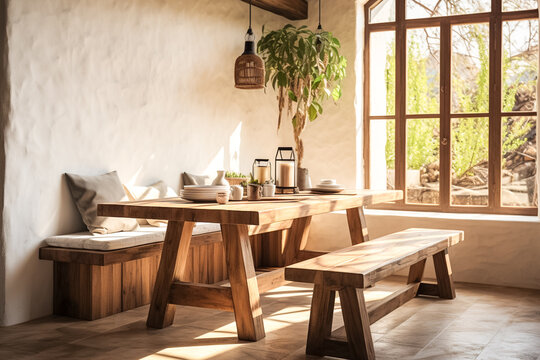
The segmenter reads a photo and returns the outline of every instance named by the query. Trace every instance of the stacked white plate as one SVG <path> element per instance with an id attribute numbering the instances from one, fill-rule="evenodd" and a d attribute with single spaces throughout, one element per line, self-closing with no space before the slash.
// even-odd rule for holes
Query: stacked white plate
<path id="1" fill-rule="evenodd" d="M 343 185 L 337 184 L 335 179 L 324 179 L 320 181 L 320 183 L 311 189 L 313 192 L 324 193 L 338 193 L 344 190 L 344 189 Z"/>
<path id="2" fill-rule="evenodd" d="M 225 185 L 226 186 L 218 185 L 220 186 L 206 185 L 186 185 L 183 191 L 182 198 L 193 201 L 202 202 L 216 202 L 216 197 L 218 192 L 225 192 L 230 191 L 230 187 Z"/>

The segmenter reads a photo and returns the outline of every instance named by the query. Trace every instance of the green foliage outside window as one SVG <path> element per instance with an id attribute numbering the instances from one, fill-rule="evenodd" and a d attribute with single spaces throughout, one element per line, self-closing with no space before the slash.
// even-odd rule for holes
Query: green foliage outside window
<path id="1" fill-rule="evenodd" d="M 468 25 L 464 36 L 465 40 L 476 44 L 478 51 L 476 78 L 471 82 L 458 77 L 453 78 L 452 89 L 455 98 L 454 113 L 468 113 L 489 112 L 489 57 L 488 34 L 482 30 L 480 24 Z M 457 178 L 471 174 L 472 168 L 479 163 L 488 159 L 489 133 L 489 120 L 486 116 L 481 118 L 455 119 L 452 123 L 452 170 Z M 420 49 L 420 44 L 425 40 L 411 35 L 408 42 L 407 55 L 407 110 L 409 114 L 439 114 L 438 87 L 439 79 L 429 79 L 428 58 Z M 407 120 L 407 169 L 418 169 L 439 159 L 439 119 Z M 523 66 L 523 59 L 508 56 L 507 52 L 503 52 L 503 73 L 513 73 L 513 83 L 506 85 L 502 95 L 503 111 L 512 111 L 516 100 L 516 93 L 520 87 L 534 88 L 537 80 L 529 75 L 537 73 L 536 61 L 529 62 L 529 66 Z M 528 118 L 517 118 L 513 121 L 504 121 L 502 125 L 502 147 L 503 155 L 519 148 L 527 140 L 523 137 L 534 126 Z M 386 54 L 386 101 L 388 113 L 393 113 L 395 106 L 395 44 L 389 44 Z M 387 121 L 386 163 L 389 169 L 395 168 L 395 121 Z M 523 82 L 523 78 L 531 80 Z"/>

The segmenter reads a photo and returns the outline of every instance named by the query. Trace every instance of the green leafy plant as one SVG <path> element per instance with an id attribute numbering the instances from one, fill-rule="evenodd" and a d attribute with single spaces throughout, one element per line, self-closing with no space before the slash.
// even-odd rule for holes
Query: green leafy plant
<path id="1" fill-rule="evenodd" d="M 249 177 L 241 173 L 231 172 L 232 171 L 227 171 L 225 175 L 226 178 L 246 178 Z"/>
<path id="2" fill-rule="evenodd" d="M 489 119 L 485 117 L 456 119 L 451 122 L 452 171 L 458 179 L 472 174 L 472 168 L 488 159 L 489 133 Z M 478 25 L 469 25 L 465 30 L 466 40 L 478 46 L 477 71 L 473 81 L 465 81 L 456 76 L 452 83 L 453 99 L 458 112 L 467 113 L 489 112 L 489 62 L 487 36 Z M 433 93 L 434 84 L 438 84 L 440 79 L 430 80 L 426 55 L 420 51 L 420 42 L 427 40 L 413 36 L 409 41 L 407 52 L 407 113 L 434 114 L 439 113 L 439 104 L 426 94 Z M 408 119 L 407 124 L 407 169 L 417 169 L 439 159 L 439 119 Z M 511 73 L 513 81 L 503 86 L 503 111 L 512 111 L 516 101 L 516 93 L 519 88 L 534 89 L 537 80 L 529 74 L 537 74 L 536 62 L 527 62 L 523 55 L 510 57 L 505 49 L 502 57 L 503 73 Z M 502 121 L 502 155 L 515 151 L 526 141 L 525 136 L 533 127 L 534 119 L 518 117 Z M 386 90 L 386 109 L 388 114 L 394 114 L 395 108 L 395 42 L 386 47 L 386 66 L 385 70 Z M 386 163 L 388 168 L 395 168 L 395 121 L 387 121 Z"/>
<path id="3" fill-rule="evenodd" d="M 254 178 L 253 174 L 251 172 L 250 174 L 250 181 L 249 179 L 248 184 L 253 185 L 260 185 L 259 180 Z"/>
<path id="4" fill-rule="evenodd" d="M 305 26 L 298 27 L 288 24 L 282 29 L 265 32 L 263 26 L 263 35 L 258 44 L 258 52 L 265 61 L 266 73 L 265 84 L 271 83 L 273 88 L 277 91 L 279 113 L 278 122 L 278 131 L 280 127 L 284 109 L 287 109 L 292 122 L 298 162 L 298 167 L 302 166 L 304 150 L 301 134 L 309 121 L 313 121 L 323 113 L 323 102 L 328 98 L 338 101 L 342 97 L 341 81 L 345 78 L 347 61 L 344 57 L 339 54 L 340 42 L 330 32 L 324 31 L 316 33 L 310 30 Z"/>

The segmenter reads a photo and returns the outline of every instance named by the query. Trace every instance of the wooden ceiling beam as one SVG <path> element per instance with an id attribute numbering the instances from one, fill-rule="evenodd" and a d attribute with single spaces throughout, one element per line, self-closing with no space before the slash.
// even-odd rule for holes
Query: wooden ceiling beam
<path id="1" fill-rule="evenodd" d="M 252 5 L 271 12 L 285 17 L 286 18 L 292 20 L 304 20 L 308 18 L 308 5 L 307 0 L 252 0 Z M 240 0 L 246 3 L 250 3 L 250 0 Z"/>

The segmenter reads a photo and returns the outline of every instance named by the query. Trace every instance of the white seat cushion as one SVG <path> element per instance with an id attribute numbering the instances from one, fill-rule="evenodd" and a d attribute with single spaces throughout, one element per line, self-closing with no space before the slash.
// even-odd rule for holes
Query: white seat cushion
<path id="1" fill-rule="evenodd" d="M 166 225 L 160 227 L 150 226 L 141 226 L 138 231 L 120 232 L 109 234 L 103 234 L 93 235 L 89 232 L 83 232 L 72 234 L 53 236 L 45 239 L 47 245 L 56 247 L 95 250 L 109 251 L 158 242 L 163 241 L 165 235 Z M 197 223 L 193 230 L 193 235 L 197 235 L 220 231 L 220 224 L 214 223 Z"/>

